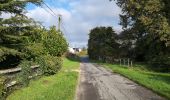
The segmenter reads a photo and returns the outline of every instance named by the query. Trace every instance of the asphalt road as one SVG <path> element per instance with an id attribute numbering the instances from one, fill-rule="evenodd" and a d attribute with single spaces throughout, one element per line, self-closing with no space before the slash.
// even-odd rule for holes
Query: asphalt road
<path id="1" fill-rule="evenodd" d="M 80 73 L 79 84 L 77 89 L 76 98 L 74 99 L 79 100 L 165 100 L 165 99 L 157 95 L 151 91 L 141 86 L 140 86 L 132 81 L 119 75 L 120 74 L 112 73 L 111 71 L 107 70 L 106 69 L 95 64 L 89 63 L 87 58 L 82 58 L 82 61 L 80 69 Z"/>

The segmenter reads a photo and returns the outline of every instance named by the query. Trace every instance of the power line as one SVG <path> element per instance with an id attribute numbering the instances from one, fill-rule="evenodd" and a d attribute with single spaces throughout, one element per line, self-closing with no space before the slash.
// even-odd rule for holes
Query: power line
<path id="1" fill-rule="evenodd" d="M 47 4 L 43 1 L 42 1 L 45 6 L 56 16 L 61 15 L 59 14 L 57 15 Z"/>
<path id="2" fill-rule="evenodd" d="M 61 17 L 62 15 L 60 14 L 56 14 L 43 0 L 42 2 L 53 14 L 50 13 L 50 14 L 55 16 L 58 20 L 58 29 L 60 32 L 61 20 L 62 20 Z M 45 9 L 45 8 L 44 7 L 44 9 Z"/>
<path id="3" fill-rule="evenodd" d="M 70 41 L 70 36 L 68 31 L 66 30 L 65 26 L 66 25 L 62 22 L 61 26 L 66 36 L 68 37 L 68 41 Z"/>
<path id="4" fill-rule="evenodd" d="M 61 17 L 62 15 L 61 14 L 57 14 L 43 0 L 42 2 L 51 12 L 50 12 L 46 9 L 45 8 L 42 8 L 45 9 L 47 12 L 50 13 L 51 15 L 58 19 L 58 29 L 60 31 L 60 27 L 62 27 L 63 28 L 63 31 L 66 31 L 64 32 L 66 36 L 68 36 L 68 40 L 69 40 L 69 34 L 68 31 L 66 30 L 66 28 L 65 28 L 65 24 L 63 23 L 63 21 L 62 21 L 62 17 Z M 53 12 L 51 13 L 51 12 Z M 52 14 L 52 13 L 54 13 Z M 57 10 L 57 9 L 56 9 Z M 59 11 L 58 12 L 59 12 Z M 67 34 L 68 33 L 68 34 Z"/>
<path id="5" fill-rule="evenodd" d="M 54 17 L 57 18 L 57 17 L 45 8 L 46 7 L 41 6 L 43 9 Z"/>
<path id="6" fill-rule="evenodd" d="M 64 26 L 61 26 L 63 30 L 65 33 L 66 35 L 68 32 L 65 28 Z"/>
<path id="7" fill-rule="evenodd" d="M 58 19 L 59 22 L 58 22 L 59 25 L 58 25 L 58 27 L 60 31 L 60 23 L 62 28 L 62 27 L 66 34 L 69 32 L 66 30 L 66 28 L 65 28 L 65 24 L 63 23 L 63 21 L 61 21 L 63 19 L 61 18 L 61 14 L 57 14 L 44 1 L 41 2 L 50 10 L 49 12 L 47 9 L 44 8 L 44 7 L 42 7 L 44 10 L 46 10 L 47 12 L 50 13 L 51 15 Z M 50 12 L 50 11 L 52 11 Z M 51 13 L 51 12 L 53 12 Z M 52 14 L 53 13 L 53 14 Z"/>
<path id="8" fill-rule="evenodd" d="M 65 25 L 62 21 L 61 23 L 63 24 L 61 24 L 63 28 L 63 29 L 67 34 L 68 32 L 65 27 Z"/>

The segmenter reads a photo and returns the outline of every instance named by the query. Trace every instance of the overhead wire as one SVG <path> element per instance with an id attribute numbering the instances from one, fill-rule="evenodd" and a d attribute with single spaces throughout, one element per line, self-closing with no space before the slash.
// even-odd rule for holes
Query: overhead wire
<path id="1" fill-rule="evenodd" d="M 64 32 L 66 37 L 67 37 L 68 41 L 70 40 L 70 36 L 68 30 L 67 32 L 66 26 L 62 20 L 61 22 L 61 26 Z"/>
<path id="2" fill-rule="evenodd" d="M 42 2 L 49 10 L 46 9 L 46 8 L 42 7 L 43 9 L 46 10 L 48 13 L 50 13 L 51 15 L 58 19 L 58 16 L 61 16 L 61 14 L 58 13 L 57 15 L 43 0 Z M 65 34 L 68 37 L 69 40 L 69 35 L 67 35 L 68 34 L 68 31 L 66 30 L 66 28 L 65 28 L 65 24 L 63 23 L 63 21 L 61 21 L 61 26 Z M 50 10 L 50 11 L 49 11 Z M 59 11 L 58 11 L 59 12 Z"/>
<path id="3" fill-rule="evenodd" d="M 43 0 L 42 2 L 52 13 L 56 16 L 60 15 L 59 13 L 58 15 L 46 4 Z"/>
<path id="4" fill-rule="evenodd" d="M 54 17 L 57 18 L 57 16 L 56 16 L 46 9 L 45 7 L 41 6 L 41 8 L 43 8 L 46 12 L 50 14 Z"/>
<path id="5" fill-rule="evenodd" d="M 56 18 L 58 19 L 60 16 L 61 20 L 62 20 L 61 15 L 62 16 L 59 12 L 60 11 L 56 11 L 59 13 L 57 15 L 44 1 L 41 2 L 50 10 L 50 14 Z M 61 21 L 61 27 L 64 32 L 63 35 L 64 33 L 67 38 L 69 42 L 70 39 L 70 36 L 68 31 L 67 30 L 65 26 L 66 26 L 63 21 Z M 44 8 L 48 13 L 49 11 L 48 10 Z M 56 10 L 57 10 L 57 9 L 56 8 Z M 53 14 L 52 15 L 52 13 L 53 13 Z M 58 23 L 59 23 L 59 22 L 58 21 Z"/>

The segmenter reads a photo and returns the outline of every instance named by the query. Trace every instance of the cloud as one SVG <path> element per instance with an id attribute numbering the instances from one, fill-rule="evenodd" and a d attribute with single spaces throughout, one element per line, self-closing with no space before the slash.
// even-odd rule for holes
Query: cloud
<path id="1" fill-rule="evenodd" d="M 7 13 L 2 13 L 0 17 L 0 18 L 4 18 L 7 19 L 11 17 L 12 15 L 13 17 L 13 14 Z"/>
<path id="2" fill-rule="evenodd" d="M 62 16 L 65 29 L 68 32 L 64 32 L 66 37 L 69 42 L 71 46 L 85 46 L 87 45 L 88 37 L 89 30 L 97 26 L 113 26 L 113 27 L 117 33 L 121 31 L 121 26 L 118 25 L 119 21 L 119 15 L 121 12 L 120 8 L 114 3 L 116 2 L 109 2 L 109 0 L 57 0 L 55 1 L 51 2 L 53 3 L 46 1 L 46 2 L 52 9 L 57 15 L 58 13 L 62 14 Z M 32 18 L 33 18 L 38 21 L 43 22 L 43 26 L 44 25 L 48 27 L 52 25 L 57 25 L 58 22 L 56 18 L 50 14 L 45 10 L 42 8 L 37 7 L 37 8 L 27 11 L 29 12 L 27 15 Z"/>

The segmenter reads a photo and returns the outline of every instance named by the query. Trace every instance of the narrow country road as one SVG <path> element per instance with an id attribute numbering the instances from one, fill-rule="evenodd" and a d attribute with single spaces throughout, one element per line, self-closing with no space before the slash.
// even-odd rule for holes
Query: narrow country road
<path id="1" fill-rule="evenodd" d="M 90 63 L 89 63 L 87 58 L 82 58 L 82 61 L 80 69 L 80 73 L 79 84 L 77 90 L 76 96 L 76 100 L 166 100 L 161 97 L 157 95 L 151 91 L 133 82 L 128 79 L 123 77 L 118 74 L 112 73 L 112 72 L 107 70 L 104 68 L 94 64 Z"/>

